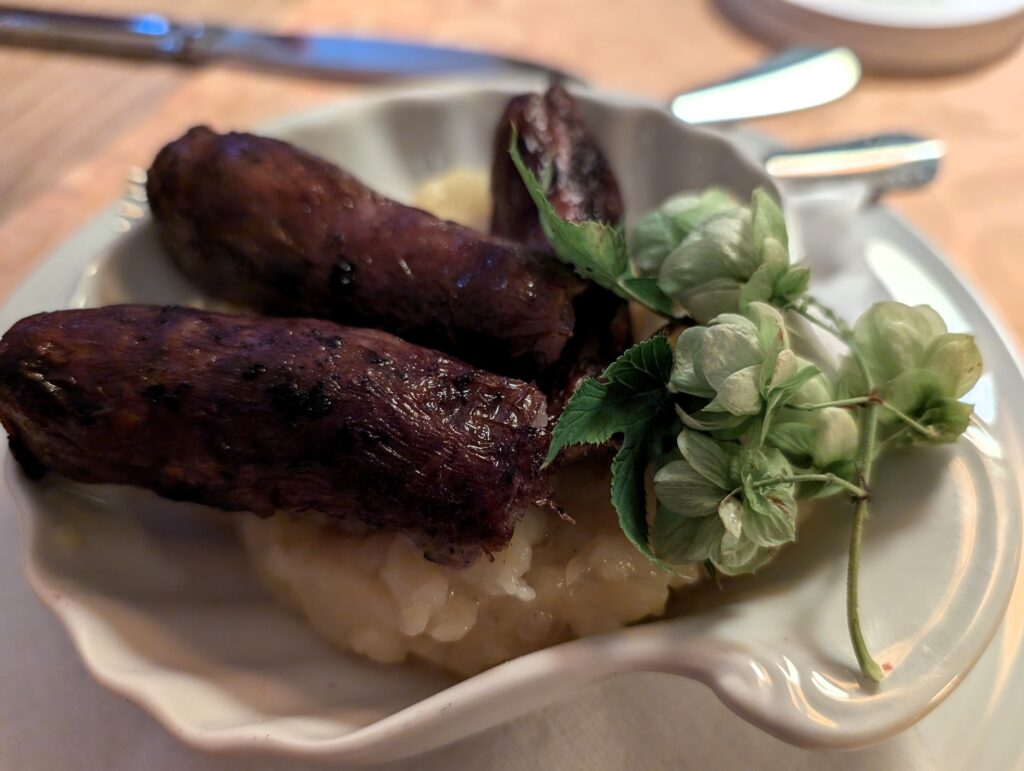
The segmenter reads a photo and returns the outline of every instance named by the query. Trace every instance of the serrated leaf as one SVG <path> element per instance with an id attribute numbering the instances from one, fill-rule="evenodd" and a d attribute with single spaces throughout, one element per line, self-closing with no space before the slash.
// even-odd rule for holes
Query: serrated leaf
<path id="1" fill-rule="evenodd" d="M 601 381 L 590 377 L 579 386 L 566 405 L 554 428 L 545 465 L 550 464 L 565 447 L 578 444 L 601 444 L 618 434 L 624 434 L 632 430 L 646 430 L 646 423 L 660 413 L 669 398 L 666 386 L 671 372 L 672 358 L 671 348 L 665 336 L 656 336 L 631 347 L 606 369 Z"/>
<path id="2" fill-rule="evenodd" d="M 513 162 L 529 194 L 537 208 L 541 224 L 550 244 L 558 257 L 573 266 L 583 277 L 591 279 L 611 290 L 618 278 L 628 267 L 628 255 L 624 233 L 621 228 L 593 221 L 571 222 L 560 217 L 547 197 L 546 188 L 533 172 L 524 164 L 518 149 L 518 136 L 514 126 L 509 151 Z"/>
<path id="3" fill-rule="evenodd" d="M 620 450 L 616 454 L 611 463 L 611 499 L 618 516 L 619 526 L 630 542 L 642 553 L 650 559 L 655 559 L 649 540 L 649 528 L 647 518 L 645 475 L 647 466 L 646 439 L 646 431 L 636 429 L 625 432 Z"/>

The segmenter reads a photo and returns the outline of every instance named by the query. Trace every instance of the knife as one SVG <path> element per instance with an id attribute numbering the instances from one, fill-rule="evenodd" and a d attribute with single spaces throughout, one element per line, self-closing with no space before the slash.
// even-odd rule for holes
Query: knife
<path id="1" fill-rule="evenodd" d="M 94 16 L 0 6 L 0 43 L 159 59 L 191 64 L 219 61 L 322 77 L 358 79 L 447 74 L 464 75 L 494 75 L 531 72 L 582 84 L 581 79 L 548 65 L 479 51 L 392 40 L 336 35 L 279 35 L 252 29 L 196 23 L 180 23 L 156 14 L 128 17 Z M 678 117 L 693 123 L 729 121 L 803 109 L 837 99 L 849 92 L 859 80 L 860 70 L 856 57 L 846 49 L 797 49 L 773 57 L 752 70 L 674 97 L 670 107 Z"/>
<path id="2" fill-rule="evenodd" d="M 513 72 L 537 72 L 572 81 L 577 79 L 551 66 L 479 51 L 436 46 L 411 42 L 337 35 L 279 35 L 251 29 L 196 23 L 179 23 L 157 14 L 123 17 L 73 14 L 0 6 L 0 43 L 159 59 L 192 64 L 226 61 L 323 77 L 374 79 L 395 76 L 451 74 L 497 74 Z"/>

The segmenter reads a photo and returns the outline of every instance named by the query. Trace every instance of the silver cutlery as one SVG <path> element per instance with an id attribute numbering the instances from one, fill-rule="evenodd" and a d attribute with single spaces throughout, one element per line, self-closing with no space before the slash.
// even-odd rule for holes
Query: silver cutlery
<path id="1" fill-rule="evenodd" d="M 859 81 L 861 73 L 860 64 L 855 54 L 847 48 L 817 49 L 800 48 L 787 51 L 762 63 L 753 69 L 704 87 L 679 93 L 669 100 L 669 108 L 676 117 L 693 124 L 724 123 L 796 111 L 829 103 L 849 93 Z"/>
<path id="2" fill-rule="evenodd" d="M 923 138 L 907 134 L 890 133 L 861 138 L 840 143 L 772 152 L 764 160 L 765 168 L 774 178 L 789 183 L 805 184 L 822 182 L 859 181 L 871 188 L 875 196 L 890 190 L 919 188 L 931 182 L 937 174 L 940 162 L 945 153 L 945 146 L 940 140 Z"/>
<path id="3" fill-rule="evenodd" d="M 192 64 L 225 62 L 315 76 L 353 79 L 446 74 L 497 74 L 513 72 L 537 72 L 572 80 L 571 76 L 551 66 L 490 53 L 410 42 L 340 35 L 280 35 L 247 28 L 196 23 L 182 23 L 154 14 L 126 17 L 74 14 L 0 6 L 0 43 L 163 60 Z"/>
<path id="4" fill-rule="evenodd" d="M 0 6 L 0 44 L 39 46 L 189 63 L 226 62 L 316 76 L 347 78 L 375 78 L 450 74 L 490 75 L 531 72 L 579 82 L 577 78 L 548 65 L 485 52 L 393 40 L 336 35 L 279 35 L 253 29 L 197 23 L 182 23 L 154 14 L 126 17 L 73 14 Z M 846 48 L 790 50 L 768 60 L 753 69 L 697 89 L 679 93 L 669 101 L 669 109 L 681 119 L 693 124 L 723 123 L 801 110 L 831 102 L 849 93 L 858 83 L 862 69 L 855 55 Z M 863 179 L 880 191 L 921 186 L 934 178 L 942 151 L 941 143 L 900 135 L 886 135 L 851 143 L 775 153 L 766 160 L 767 171 L 780 180 Z"/>

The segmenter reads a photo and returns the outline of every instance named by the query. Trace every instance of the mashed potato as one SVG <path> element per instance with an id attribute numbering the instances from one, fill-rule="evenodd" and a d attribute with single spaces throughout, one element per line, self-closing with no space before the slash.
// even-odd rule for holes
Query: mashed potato
<path id="1" fill-rule="evenodd" d="M 486 231 L 490 219 L 492 206 L 489 174 L 483 170 L 458 167 L 425 179 L 418 188 L 413 201 L 413 205 L 429 212 L 440 218 L 455 221 L 478 230 Z"/>
<path id="2" fill-rule="evenodd" d="M 338 647 L 384 662 L 400 662 L 413 655 L 467 676 L 508 659 L 578 636 L 602 633 L 663 612 L 670 589 L 695 582 L 702 572 L 694 565 L 675 575 L 654 567 L 623 537 L 608 501 L 607 462 L 592 462 L 562 470 L 555 481 L 558 498 L 577 522 L 564 522 L 556 514 L 533 507 L 527 509 L 508 547 L 490 559 L 485 556 L 466 569 L 453 569 L 429 562 L 407 537 L 393 533 L 345 534 L 325 524 L 278 515 L 269 519 L 243 518 L 242 535 L 256 568 L 283 602 L 299 611 L 317 632 Z"/>
<path id="3" fill-rule="evenodd" d="M 550 511 L 527 508 L 507 549 L 461 570 L 430 563 L 407 537 L 394 533 L 345 534 L 326 524 L 280 516 L 262 520 L 249 516 L 242 520 L 242 536 L 255 567 L 283 602 L 300 612 L 317 632 L 335 645 L 383 662 L 402 662 L 411 654 L 467 676 L 511 658 L 575 637 L 608 631 L 664 612 L 670 589 L 697 581 L 702 569 L 690 565 L 674 575 L 656 568 L 624 538 L 610 504 L 607 460 L 575 465 L 558 473 L 555 482 L 557 498 L 577 523 L 566 522 Z M 424 181 L 417 193 L 414 204 L 439 216 L 484 230 L 491 210 L 488 175 L 482 171 L 455 168 Z"/>

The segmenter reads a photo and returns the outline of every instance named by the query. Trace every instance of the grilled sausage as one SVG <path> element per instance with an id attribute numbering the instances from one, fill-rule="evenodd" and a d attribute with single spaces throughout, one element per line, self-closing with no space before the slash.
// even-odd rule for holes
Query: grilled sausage
<path id="1" fill-rule="evenodd" d="M 574 329 L 573 297 L 584 285 L 561 265 L 524 246 L 491 237 L 382 197 L 339 168 L 281 141 L 236 133 L 221 135 L 199 126 L 161 150 L 148 174 L 147 193 L 162 243 L 179 269 L 211 294 L 274 315 L 318 317 L 383 329 L 418 343 L 443 350 L 493 371 L 529 379 L 558 360 Z"/>
<path id="2" fill-rule="evenodd" d="M 0 419 L 9 434 L 13 453 L 30 475 L 52 471 L 82 482 L 141 485 L 166 497 L 267 516 L 277 511 L 329 517 L 348 530 L 387 528 L 407 533 L 434 561 L 463 566 L 484 551 L 500 549 L 511 537 L 520 504 L 546 497 L 545 484 L 538 471 L 546 446 L 545 397 L 533 386 L 489 373 L 379 331 L 341 326 L 325 321 L 234 316 L 187 309 L 129 305 L 38 314 L 19 321 L 0 339 Z"/>
<path id="3" fill-rule="evenodd" d="M 491 184 L 493 203 L 491 230 L 493 234 L 523 242 L 540 249 L 548 249 L 547 242 L 539 223 L 536 209 L 509 155 L 509 150 L 513 125 L 518 133 L 518 148 L 525 164 L 538 175 L 545 165 L 550 165 L 551 175 L 548 197 L 560 217 L 573 221 L 591 220 L 619 224 L 623 216 L 623 206 L 618 183 L 599 145 L 584 123 L 579 107 L 571 95 L 561 86 L 553 86 L 544 93 L 522 94 L 511 99 L 499 121 L 495 134 Z"/>
<path id="4" fill-rule="evenodd" d="M 576 101 L 563 87 L 555 86 L 542 93 L 523 94 L 510 99 L 495 132 L 491 182 L 493 205 L 491 232 L 551 253 L 534 205 L 509 155 L 513 125 L 518 135 L 518 148 L 525 164 L 539 177 L 544 166 L 551 166 L 551 182 L 546 195 L 561 218 L 573 221 L 597 220 L 616 225 L 622 221 L 623 205 L 617 181 L 598 143 L 585 124 Z M 627 303 L 611 293 L 592 284 L 575 299 L 576 333 L 567 345 L 558 363 L 540 376 L 540 382 L 549 398 L 549 411 L 556 416 L 583 379 L 599 375 L 631 342 L 632 332 Z"/>

